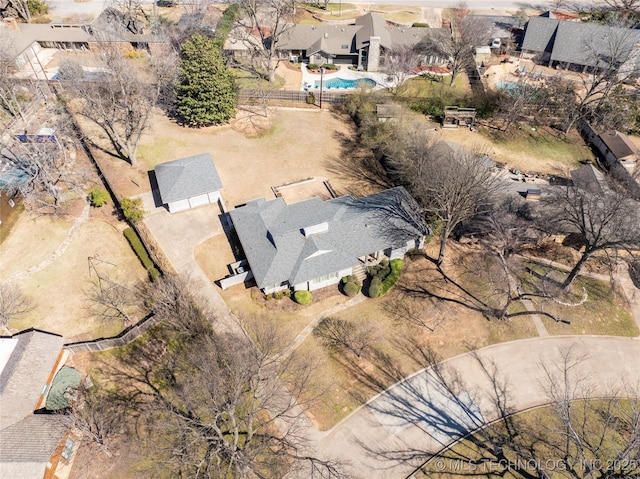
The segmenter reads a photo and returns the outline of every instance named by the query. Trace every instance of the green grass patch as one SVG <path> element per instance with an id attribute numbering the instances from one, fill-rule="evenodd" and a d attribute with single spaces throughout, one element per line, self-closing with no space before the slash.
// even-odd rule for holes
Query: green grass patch
<path id="1" fill-rule="evenodd" d="M 279 90 L 283 88 L 285 83 L 285 79 L 277 74 L 274 82 L 269 82 L 269 81 L 258 77 L 244 70 L 236 68 L 232 68 L 231 71 L 234 76 L 238 88 L 243 89 L 258 89 Z"/>
<path id="2" fill-rule="evenodd" d="M 579 161 L 587 158 L 592 159 L 593 155 L 576 132 L 566 137 L 546 129 L 534 129 L 524 125 L 521 130 L 511 129 L 507 134 L 494 130 L 481 129 L 480 132 L 501 148 L 516 155 L 526 151 L 528 155 L 543 158 L 547 160 L 568 166 L 580 166 Z"/>
<path id="3" fill-rule="evenodd" d="M 552 300 L 545 300 L 541 306 L 537 304 L 536 309 L 541 309 L 563 320 L 568 320 L 570 324 L 558 323 L 547 317 L 542 317 L 548 332 L 552 335 L 579 334 L 600 335 L 608 335 L 628 337 L 635 337 L 640 333 L 631 313 L 623 300 L 611 287 L 609 283 L 585 276 L 579 276 L 572 285 L 567 298 L 561 298 L 562 302 L 577 304 L 573 306 L 568 306 Z M 534 262 L 528 262 L 527 268 L 542 276 L 549 274 L 554 279 L 561 281 L 568 273 Z M 532 291 L 534 284 L 540 281 L 534 276 L 529 274 L 521 277 L 525 291 Z M 578 304 L 583 296 L 585 290 L 588 296 L 584 303 Z"/>
<path id="4" fill-rule="evenodd" d="M 312 12 L 335 12 L 355 9 L 357 7 L 353 4 L 349 3 L 333 3 L 329 2 L 325 11 L 324 5 L 320 6 L 311 5 L 306 3 L 304 4 L 299 4 L 298 6 Z"/>
<path id="5" fill-rule="evenodd" d="M 150 278 L 153 280 L 157 279 L 161 274 L 153 261 L 150 257 L 144 245 L 135 230 L 129 227 L 125 229 L 123 233 L 134 251 L 149 274 Z"/>
<path id="6" fill-rule="evenodd" d="M 165 136 L 156 135 L 154 139 L 153 143 L 139 146 L 138 154 L 139 158 L 145 162 L 147 168 L 152 169 L 159 163 L 161 163 L 171 158 L 174 158 L 173 153 L 176 148 L 188 146 L 189 142 Z"/>
<path id="7" fill-rule="evenodd" d="M 421 14 L 412 12 L 405 11 L 393 12 L 382 15 L 384 19 L 393 22 L 401 24 L 413 24 L 421 19 Z"/>

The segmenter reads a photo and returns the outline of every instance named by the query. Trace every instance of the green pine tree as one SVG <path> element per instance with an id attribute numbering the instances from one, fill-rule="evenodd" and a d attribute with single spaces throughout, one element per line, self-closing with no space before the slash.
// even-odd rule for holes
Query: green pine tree
<path id="1" fill-rule="evenodd" d="M 235 116 L 237 99 L 237 90 L 233 76 L 224 63 L 220 50 L 216 47 L 214 39 L 196 33 L 182 46 L 181 53 L 180 79 L 177 85 L 176 104 L 178 114 L 187 125 L 199 127 L 225 123 Z"/>

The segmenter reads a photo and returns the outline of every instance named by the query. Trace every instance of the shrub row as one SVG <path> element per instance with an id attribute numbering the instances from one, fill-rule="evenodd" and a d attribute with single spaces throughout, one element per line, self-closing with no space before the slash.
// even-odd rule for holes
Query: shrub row
<path id="1" fill-rule="evenodd" d="M 380 264 L 369 268 L 369 271 L 373 276 L 370 283 L 368 291 L 368 295 L 373 298 L 384 296 L 396 283 L 401 276 L 404 263 L 401 259 L 395 259 L 390 261 L 382 260 Z"/>
<path id="2" fill-rule="evenodd" d="M 129 227 L 124 230 L 124 235 L 141 262 L 147 271 L 152 281 L 158 278 L 161 274 L 153 261 L 150 257 L 136 231 Z"/>
<path id="3" fill-rule="evenodd" d="M 320 64 L 310 63 L 306 67 L 310 70 L 319 70 L 320 68 L 324 68 L 327 70 L 338 70 L 338 67 L 334 64 L 330 64 L 330 63 L 319 65 Z"/>

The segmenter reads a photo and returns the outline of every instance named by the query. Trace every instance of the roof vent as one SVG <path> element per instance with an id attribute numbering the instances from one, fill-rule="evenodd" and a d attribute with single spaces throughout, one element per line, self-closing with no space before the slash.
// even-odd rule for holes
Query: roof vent
<path id="1" fill-rule="evenodd" d="M 329 37 L 329 33 L 327 32 L 324 33 L 324 38 L 328 38 Z"/>

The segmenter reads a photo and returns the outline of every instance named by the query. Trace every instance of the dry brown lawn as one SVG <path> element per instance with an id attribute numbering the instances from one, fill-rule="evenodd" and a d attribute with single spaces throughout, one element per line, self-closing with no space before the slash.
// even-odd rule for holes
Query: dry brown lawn
<path id="1" fill-rule="evenodd" d="M 150 190 L 147 172 L 153 169 L 156 164 L 206 152 L 212 155 L 223 184 L 223 195 L 229 208 L 258 197 L 273 198 L 271 187 L 315 176 L 327 177 L 338 194 L 347 191 L 347 184 L 328 170 L 331 164 L 348 159 L 348 154 L 371 154 L 363 150 L 345 149 L 344 142 L 354 138 L 355 128 L 348 117 L 332 111 L 312 109 L 269 109 L 269 118 L 254 114 L 249 123 L 258 125 L 258 136 L 255 131 L 247 131 L 247 118 L 245 114 L 236 124 L 197 129 L 182 127 L 165 116 L 158 114 L 153 117 L 151 130 L 143 139 L 139 151 L 139 166 L 133 168 L 127 163 L 99 149 L 95 150 L 96 157 L 116 191 L 123 196 L 135 196 Z M 83 128 L 103 150 L 110 151 L 110 146 L 102 134 L 91 124 L 81 120 Z"/>
<path id="2" fill-rule="evenodd" d="M 130 283 L 146 278 L 146 273 L 124 237 L 117 227 L 103 220 L 95 218 L 90 220 L 83 225 L 65 253 L 49 266 L 25 280 L 20 285 L 24 292 L 34 303 L 35 309 L 24 317 L 9 324 L 11 328 L 21 330 L 29 327 L 33 327 L 60 334 L 71 341 L 81 340 L 116 334 L 122 327 L 122 322 L 114 320 L 103 321 L 93 317 L 87 309 L 87 302 L 85 292 L 90 286 L 89 257 L 96 258 L 97 267 L 101 274 L 108 274 L 111 279 L 125 283 Z M 58 233 L 55 240 L 46 236 L 41 245 L 44 253 L 38 252 L 37 257 L 48 256 L 57 247 L 66 231 L 67 222 L 53 221 L 49 219 L 39 219 L 46 227 L 38 228 L 34 234 L 37 240 L 42 232 L 52 230 Z M 14 251 L 19 254 L 20 248 L 3 248 L 0 261 L 13 256 Z M 26 232 L 19 228 L 15 229 L 16 236 L 23 236 Z M 23 267 L 29 266 L 25 260 Z M 7 243 L 13 241 L 12 236 Z"/>

